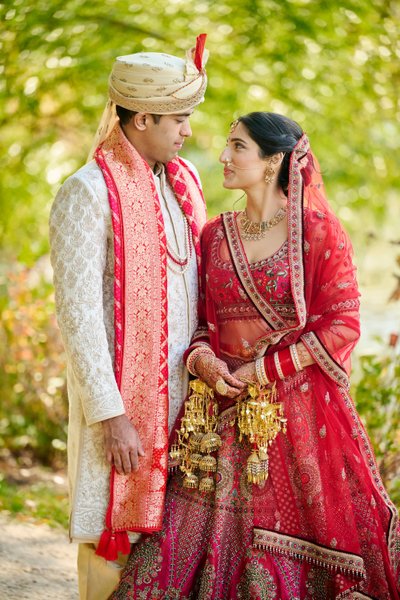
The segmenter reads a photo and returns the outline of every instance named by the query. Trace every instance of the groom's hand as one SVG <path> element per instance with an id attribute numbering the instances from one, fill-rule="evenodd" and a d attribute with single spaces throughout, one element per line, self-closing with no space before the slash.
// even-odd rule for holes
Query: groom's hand
<path id="1" fill-rule="evenodd" d="M 145 455 L 138 433 L 136 429 L 129 420 L 127 416 L 124 414 L 102 421 L 103 428 L 106 459 L 110 464 L 115 466 L 117 473 L 126 475 L 139 469 L 138 460 Z"/>

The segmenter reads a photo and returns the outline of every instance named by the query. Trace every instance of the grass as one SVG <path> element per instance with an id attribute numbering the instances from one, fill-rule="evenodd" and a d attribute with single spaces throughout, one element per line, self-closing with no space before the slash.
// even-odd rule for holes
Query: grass
<path id="1" fill-rule="evenodd" d="M 0 474 L 0 511 L 5 513 L 14 518 L 23 519 L 29 519 L 36 522 L 45 523 L 52 527 L 57 527 L 68 528 L 68 516 L 69 512 L 68 497 L 63 478 L 56 475 L 51 476 L 50 473 L 45 471 L 45 477 L 41 478 L 35 476 L 34 481 L 25 481 L 27 482 L 16 481 L 9 477 Z"/>

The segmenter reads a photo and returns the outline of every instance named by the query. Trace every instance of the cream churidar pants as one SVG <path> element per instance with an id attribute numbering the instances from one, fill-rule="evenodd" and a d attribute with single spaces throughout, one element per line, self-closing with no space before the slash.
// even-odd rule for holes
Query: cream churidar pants
<path id="1" fill-rule="evenodd" d="M 119 559 L 113 562 L 107 561 L 103 558 L 95 554 L 96 545 L 88 543 L 78 543 L 78 574 L 79 596 L 80 600 L 107 600 L 111 594 L 116 588 L 119 582 L 121 573 L 128 559 L 128 555 L 123 555 L 119 554 Z"/>

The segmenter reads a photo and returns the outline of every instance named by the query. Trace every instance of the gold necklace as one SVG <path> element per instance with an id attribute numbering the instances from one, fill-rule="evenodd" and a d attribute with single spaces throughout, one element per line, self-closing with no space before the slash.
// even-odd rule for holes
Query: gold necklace
<path id="1" fill-rule="evenodd" d="M 259 222 L 252 222 L 248 217 L 246 208 L 242 213 L 241 217 L 242 235 L 242 239 L 247 240 L 259 240 L 265 237 L 269 230 L 285 218 L 287 211 L 286 207 L 280 207 L 273 217 L 271 219 Z"/>

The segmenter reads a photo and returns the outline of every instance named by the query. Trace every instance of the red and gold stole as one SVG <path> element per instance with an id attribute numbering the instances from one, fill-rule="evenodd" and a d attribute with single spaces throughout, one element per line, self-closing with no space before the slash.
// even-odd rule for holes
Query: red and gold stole
<path id="1" fill-rule="evenodd" d="M 110 480 L 110 498 L 106 516 L 105 530 L 101 538 L 97 552 L 109 560 L 115 560 L 118 551 L 130 553 L 127 531 L 152 532 L 161 529 L 167 474 L 168 434 L 168 341 L 166 239 L 161 208 L 150 167 L 129 142 L 117 123 L 107 140 L 96 149 L 95 158 L 102 171 L 108 190 L 114 237 L 114 315 L 115 337 L 115 374 L 127 415 L 137 429 L 146 453 L 140 460 L 140 470 L 127 476 L 118 475 L 112 466 Z M 200 260 L 199 234 L 206 217 L 204 200 L 197 179 L 181 159 L 176 158 L 166 165 L 167 176 L 191 228 L 192 236 L 199 264 Z"/>

